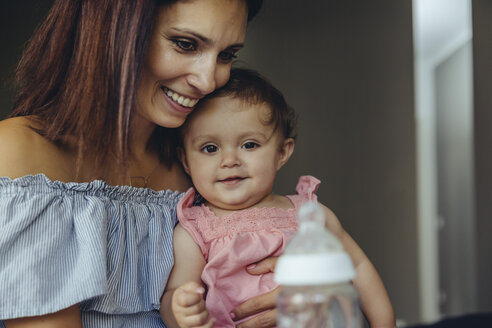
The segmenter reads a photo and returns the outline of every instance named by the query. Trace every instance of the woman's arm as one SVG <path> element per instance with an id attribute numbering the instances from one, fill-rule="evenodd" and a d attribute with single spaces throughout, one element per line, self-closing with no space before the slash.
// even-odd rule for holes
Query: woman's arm
<path id="1" fill-rule="evenodd" d="M 80 313 L 78 305 L 74 305 L 66 309 L 54 313 L 41 316 L 20 318 L 19 319 L 5 320 L 4 323 L 7 328 L 82 328 L 82 325 Z"/>
<path id="2" fill-rule="evenodd" d="M 43 168 L 57 167 L 56 173 L 60 171 L 56 165 L 50 161 L 56 161 L 56 156 L 46 155 L 42 155 L 50 158 L 39 156 L 40 153 L 48 153 L 48 149 L 44 146 L 50 144 L 29 127 L 28 119 L 22 117 L 0 121 L 0 165 L 0 176 L 15 178 L 30 174 L 41 173 Z M 82 323 L 78 305 L 74 305 L 70 307 L 54 313 L 38 316 L 4 320 L 4 324 L 9 328 L 82 328 Z"/>

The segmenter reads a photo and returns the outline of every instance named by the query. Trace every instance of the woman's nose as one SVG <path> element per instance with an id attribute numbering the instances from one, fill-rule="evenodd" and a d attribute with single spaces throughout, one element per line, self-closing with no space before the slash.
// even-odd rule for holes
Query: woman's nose
<path id="1" fill-rule="evenodd" d="M 192 67 L 192 71 L 188 79 L 189 84 L 196 88 L 202 95 L 206 95 L 212 92 L 216 89 L 217 85 L 218 68 L 217 65 L 216 57 L 203 55 L 195 61 Z"/>

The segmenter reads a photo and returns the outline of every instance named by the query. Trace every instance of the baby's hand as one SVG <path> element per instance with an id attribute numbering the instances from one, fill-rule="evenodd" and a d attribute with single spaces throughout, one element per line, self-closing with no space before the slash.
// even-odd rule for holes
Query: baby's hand
<path id="1" fill-rule="evenodd" d="M 214 318 L 210 318 L 207 310 L 205 306 L 205 302 L 203 296 L 205 290 L 202 286 L 195 282 L 188 282 L 176 289 L 172 297 L 172 310 L 177 322 L 181 328 L 206 328 L 213 327 L 215 320 Z"/>

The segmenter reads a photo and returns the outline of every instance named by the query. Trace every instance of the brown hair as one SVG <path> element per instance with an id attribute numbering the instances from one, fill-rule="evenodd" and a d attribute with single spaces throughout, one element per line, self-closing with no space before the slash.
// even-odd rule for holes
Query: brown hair
<path id="1" fill-rule="evenodd" d="M 10 117 L 31 115 L 40 123 L 36 131 L 51 141 L 65 143 L 69 137 L 75 137 L 78 154 L 78 164 L 89 147 L 96 156 L 96 164 L 99 168 L 111 153 L 112 145 L 116 144 L 115 155 L 125 169 L 129 151 L 128 143 L 133 110 L 145 55 L 158 6 L 170 4 L 178 0 L 56 0 L 46 18 L 38 28 L 26 48 L 16 70 L 16 81 L 18 92 Z M 158 149 L 161 161 L 170 165 L 175 161 L 174 147 L 160 139 Z M 262 0 L 248 0 L 248 20 L 252 19 L 261 8 Z M 170 129 L 160 128 L 155 132 L 162 137 L 171 133 Z"/>
<path id="2" fill-rule="evenodd" d="M 243 68 L 232 68 L 229 81 L 222 87 L 214 91 L 199 102 L 198 106 L 204 105 L 208 99 L 220 97 L 230 97 L 241 100 L 253 105 L 257 104 L 266 103 L 272 111 L 268 121 L 263 122 L 268 125 L 272 124 L 276 129 L 280 129 L 284 138 L 296 138 L 296 134 L 297 116 L 293 108 L 289 106 L 281 92 L 276 88 L 264 77 L 255 71 Z M 186 130 L 186 122 L 182 129 Z"/>

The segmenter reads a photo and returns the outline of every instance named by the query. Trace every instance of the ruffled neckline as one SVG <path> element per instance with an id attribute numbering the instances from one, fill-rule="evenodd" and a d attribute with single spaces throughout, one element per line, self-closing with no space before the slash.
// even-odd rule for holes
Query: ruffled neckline
<path id="1" fill-rule="evenodd" d="M 66 194 L 77 194 L 79 193 L 91 195 L 104 195 L 110 198 L 123 199 L 141 199 L 159 201 L 165 201 L 174 200 L 181 197 L 184 193 L 179 191 L 169 189 L 163 190 L 156 190 L 149 188 L 145 188 L 122 185 L 111 185 L 102 180 L 94 180 L 90 182 L 64 182 L 57 180 L 52 180 L 42 173 L 32 175 L 27 175 L 13 179 L 9 177 L 0 177 L 0 187 L 6 187 L 10 190 L 14 190 L 20 188 L 31 188 L 42 191 L 57 191 Z"/>

